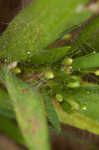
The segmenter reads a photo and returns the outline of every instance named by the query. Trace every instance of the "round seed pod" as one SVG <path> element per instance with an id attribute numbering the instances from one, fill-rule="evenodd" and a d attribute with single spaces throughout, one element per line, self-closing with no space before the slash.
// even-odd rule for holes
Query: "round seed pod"
<path id="1" fill-rule="evenodd" d="M 93 73 L 97 76 L 99 76 L 99 70 L 98 70 Z"/>
<path id="2" fill-rule="evenodd" d="M 45 72 L 45 78 L 48 79 L 53 79 L 54 77 L 54 73 L 52 71 L 49 71 Z"/>
<path id="3" fill-rule="evenodd" d="M 20 74 L 22 72 L 20 68 L 18 67 L 17 67 L 13 69 L 13 73 L 18 74 Z"/>
<path id="4" fill-rule="evenodd" d="M 56 99 L 58 102 L 62 102 L 63 100 L 63 96 L 61 94 L 57 93 L 56 95 Z"/>
<path id="5" fill-rule="evenodd" d="M 63 71 L 67 74 L 69 75 L 72 74 L 72 66 L 71 66 L 64 68 L 64 70 Z"/>
<path id="6" fill-rule="evenodd" d="M 62 63 L 63 65 L 70 66 L 71 65 L 73 61 L 72 58 L 65 58 Z"/>
<path id="7" fill-rule="evenodd" d="M 87 105 L 85 104 L 81 104 L 80 107 L 80 109 L 84 111 L 87 110 Z"/>

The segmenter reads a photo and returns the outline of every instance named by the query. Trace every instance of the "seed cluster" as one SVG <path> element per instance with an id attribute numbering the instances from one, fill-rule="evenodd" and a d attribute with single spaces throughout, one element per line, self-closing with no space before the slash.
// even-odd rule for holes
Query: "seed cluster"
<path id="1" fill-rule="evenodd" d="M 40 67 L 38 68 L 34 67 L 30 68 L 25 66 L 26 70 L 29 70 L 25 73 L 29 75 L 27 75 L 27 82 L 33 86 L 40 87 L 42 85 L 48 88 L 48 92 L 52 98 L 56 99 L 56 101 L 63 105 L 64 101 L 65 101 L 65 97 L 63 93 L 65 93 L 62 91 L 65 91 L 69 89 L 71 90 L 72 89 L 79 88 L 81 84 L 81 78 L 73 73 L 72 66 L 72 62 L 73 62 L 72 58 L 66 57 L 68 58 L 64 58 L 61 63 L 60 63 L 58 67 Z M 72 111 L 76 111 L 80 110 L 85 111 L 87 108 L 86 104 L 82 104 L 82 105 L 79 104 L 73 100 L 67 100 L 68 105 L 70 105 L 70 110 Z M 11 69 L 13 70 L 11 71 L 17 75 L 19 75 L 25 72 L 23 68 L 22 69 L 20 65 L 18 65 L 14 67 L 16 68 Z"/>

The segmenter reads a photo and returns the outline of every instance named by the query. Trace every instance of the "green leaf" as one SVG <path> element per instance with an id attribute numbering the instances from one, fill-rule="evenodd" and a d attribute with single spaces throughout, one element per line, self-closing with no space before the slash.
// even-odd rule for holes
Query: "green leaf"
<path id="1" fill-rule="evenodd" d="M 52 124 L 53 126 L 54 127 L 58 130 L 60 130 L 60 123 L 57 115 L 55 110 L 54 109 L 53 104 L 51 102 L 51 98 L 48 96 L 47 91 L 45 88 L 41 88 L 42 93 L 45 106 L 45 109 L 47 113 L 48 119 Z"/>
<path id="2" fill-rule="evenodd" d="M 15 114 L 13 110 L 12 104 L 11 104 L 9 95 L 8 95 L 7 91 L 3 90 L 5 89 L 0 88 L 0 114 L 7 117 L 11 118 L 15 118 Z"/>
<path id="3" fill-rule="evenodd" d="M 99 14 L 97 14 L 94 18 L 90 20 L 90 23 L 89 21 L 81 31 L 78 36 L 77 39 L 72 46 L 72 49 L 75 50 L 75 49 L 79 51 L 81 50 L 79 49 L 83 50 L 88 51 L 88 50 L 87 46 L 88 47 L 94 51 L 99 52 Z M 83 54 L 83 51 L 82 52 Z"/>
<path id="4" fill-rule="evenodd" d="M 32 62 L 34 64 L 40 65 L 41 64 L 52 64 L 58 61 L 66 55 L 68 51 L 71 47 L 70 46 L 67 46 L 58 48 L 53 48 L 42 50 L 40 51 L 38 55 L 38 53 L 33 56 L 32 57 L 31 63 Z"/>
<path id="5" fill-rule="evenodd" d="M 0 69 L 0 83 L 3 83 L 5 78 L 4 79 L 5 74 L 4 76 L 4 70 L 2 69 L 3 67 Z"/>
<path id="6" fill-rule="evenodd" d="M 9 94 L 12 101 L 11 101 L 13 106 L 16 113 L 16 118 L 17 120 L 23 135 L 26 142 L 27 147 L 31 150 L 38 150 L 36 149 L 43 150 L 49 150 L 48 133 L 47 125 L 43 109 L 44 109 L 39 94 L 35 88 L 33 88 L 27 84 L 22 81 L 18 79 L 14 76 L 7 70 L 5 70 L 5 81 L 8 91 Z"/>
<path id="7" fill-rule="evenodd" d="M 3 108 L 5 109 L 12 110 L 13 108 L 10 101 L 8 100 L 10 99 L 8 94 L 4 89 L 0 88 L 0 109 L 4 109 Z"/>
<path id="8" fill-rule="evenodd" d="M 81 87 L 88 90 L 99 90 L 99 84 L 95 84 L 86 82 L 83 82 L 80 87 Z"/>
<path id="9" fill-rule="evenodd" d="M 15 17 L 15 18 L 10 24 L 7 29 L 3 34 L 2 38 L 0 40 L 0 57 L 2 58 L 7 57 L 8 61 L 21 60 L 25 60 L 42 50 L 52 43 L 59 37 L 60 33 L 61 33 L 67 29 L 69 24 L 71 26 L 80 24 L 83 21 L 90 16 L 91 13 L 88 13 L 88 11 L 84 10 L 80 12 L 77 12 L 77 8 L 79 5 L 83 5 L 87 3 L 87 1 L 85 0 L 73 0 L 69 1 L 63 0 L 52 0 L 48 1 L 44 0 L 37 0 L 32 4 L 28 7 L 21 11 L 21 13 Z"/>
<path id="10" fill-rule="evenodd" d="M 2 131 L 4 133 L 13 140 L 18 143 L 23 145 L 24 144 L 25 146 L 24 138 L 23 140 L 22 135 L 19 129 L 16 124 L 13 120 L 9 119 L 6 117 L 0 115 L 0 131 Z"/>
<path id="11" fill-rule="evenodd" d="M 94 53 L 96 54 L 91 54 L 84 56 L 79 57 L 74 59 L 73 64 L 72 63 L 73 70 L 86 69 L 90 68 L 94 68 L 99 67 L 99 53 Z"/>

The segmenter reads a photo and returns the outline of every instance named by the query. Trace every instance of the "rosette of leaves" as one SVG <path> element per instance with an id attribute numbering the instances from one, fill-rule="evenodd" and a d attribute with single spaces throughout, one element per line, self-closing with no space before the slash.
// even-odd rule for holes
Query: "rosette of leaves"
<path id="1" fill-rule="evenodd" d="M 9 25 L 7 29 L 3 34 L 0 40 L 0 57 L 1 61 L 0 65 L 1 69 L 0 76 L 0 108 L 1 122 L 0 129 L 13 139 L 20 143 L 25 145 L 31 150 L 48 150 L 50 149 L 48 129 L 49 124 L 47 122 L 46 117 L 56 131 L 61 132 L 61 128 L 60 123 L 67 123 L 78 128 L 90 131 L 96 134 L 99 134 L 99 112 L 98 108 L 99 104 L 99 100 L 98 99 L 99 95 L 98 91 L 99 87 L 98 83 L 88 83 L 83 80 L 83 76 L 87 73 L 93 73 L 99 67 L 98 50 L 99 45 L 98 44 L 99 15 L 92 19 L 83 29 L 78 36 L 76 41 L 71 45 L 62 47 L 58 47 L 54 48 L 50 45 L 59 39 L 64 32 L 66 34 L 76 27 L 78 27 L 93 13 L 86 9 L 85 5 L 87 4 L 87 0 L 73 0 L 69 1 L 63 0 L 52 0 L 48 1 L 44 0 L 37 0 L 19 13 Z M 79 53 L 83 53 L 83 49 L 79 49 L 82 47 L 87 51 L 87 45 L 92 50 L 97 52 L 95 54 L 91 52 L 91 54 L 80 57 L 78 54 L 74 57 L 75 53 L 75 49 Z M 71 58 L 67 60 L 74 60 L 67 64 L 63 64 L 64 60 L 69 57 Z M 13 61 L 18 63 L 18 66 L 11 67 L 13 63 Z M 16 119 L 18 126 L 12 122 L 12 118 Z M 4 126 L 5 122 L 9 126 L 9 130 Z M 96 38 L 93 43 L 90 42 L 90 38 L 92 40 Z M 84 8 L 79 11 L 80 6 Z M 14 136 L 11 130 L 14 130 Z M 94 58 L 94 62 L 92 61 Z"/>

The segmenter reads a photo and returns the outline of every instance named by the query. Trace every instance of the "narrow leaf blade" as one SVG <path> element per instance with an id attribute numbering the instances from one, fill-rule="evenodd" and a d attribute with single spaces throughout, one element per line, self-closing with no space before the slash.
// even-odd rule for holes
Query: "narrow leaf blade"
<path id="1" fill-rule="evenodd" d="M 3 116 L 5 116 L 9 118 L 15 118 L 15 114 L 13 108 L 12 104 L 11 106 L 10 98 L 7 92 L 8 91 L 3 90 L 5 89 L 0 88 L 0 114 Z"/>
<path id="2" fill-rule="evenodd" d="M 80 56 L 84 55 L 83 56 L 87 54 L 90 54 L 91 52 L 95 53 L 93 52 L 99 52 L 99 14 L 98 14 L 95 16 L 83 27 L 76 40 L 73 44 L 72 47 L 72 52 L 74 56 L 75 54 L 75 50 L 77 54 L 76 55 L 76 56 Z"/>
<path id="3" fill-rule="evenodd" d="M 1 115 L 0 116 L 0 131 L 2 131 L 4 133 L 10 138 L 16 142 L 20 144 L 25 145 L 25 143 L 21 133 L 19 129 L 13 120 L 9 119 L 8 118 Z"/>
<path id="4" fill-rule="evenodd" d="M 91 47 L 95 50 L 97 50 L 98 52 L 99 46 L 98 42 L 99 40 L 99 14 L 97 14 L 94 18 L 90 20 L 90 23 L 89 21 L 81 31 L 77 38 L 77 39 L 74 44 L 73 47 L 74 49 L 79 47 L 81 45 L 86 44 Z"/>
<path id="5" fill-rule="evenodd" d="M 46 121 L 43 110 L 43 105 L 42 105 L 40 97 L 37 91 L 36 90 L 15 77 L 7 70 L 5 73 L 6 80 L 5 80 L 8 91 L 11 98 L 14 109 L 16 113 L 16 118 L 18 122 L 21 129 L 23 135 L 26 141 L 27 145 L 27 147 L 31 150 L 38 150 L 36 149 L 43 150 L 49 150 L 48 135 L 48 133 Z"/>
<path id="6" fill-rule="evenodd" d="M 79 57 L 74 59 L 73 64 L 72 63 L 73 70 L 86 69 L 90 68 L 94 68 L 99 67 L 99 53 L 95 53 L 97 54 L 91 54 L 84 56 Z"/>
<path id="7" fill-rule="evenodd" d="M 43 98 L 45 106 L 45 107 L 47 114 L 49 120 L 52 124 L 57 130 L 60 130 L 60 123 L 57 115 L 52 103 L 51 104 L 51 100 L 47 93 L 47 90 L 46 89 L 42 87 L 41 91 L 42 91 Z"/>
<path id="8" fill-rule="evenodd" d="M 32 60 L 30 61 L 34 64 L 40 65 L 41 64 L 51 64 L 55 63 L 64 57 L 67 53 L 70 48 L 70 46 L 64 46 L 66 47 L 55 48 L 51 48 L 43 50 L 42 50 L 38 53 L 33 56 L 32 55 Z"/>

